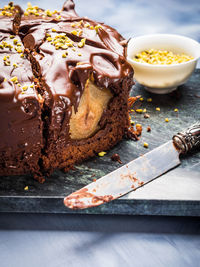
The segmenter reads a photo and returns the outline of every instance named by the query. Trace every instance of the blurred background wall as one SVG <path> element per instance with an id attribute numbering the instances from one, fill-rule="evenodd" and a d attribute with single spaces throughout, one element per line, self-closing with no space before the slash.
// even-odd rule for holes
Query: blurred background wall
<path id="1" fill-rule="evenodd" d="M 110 25 L 117 29 L 125 38 L 153 33 L 171 33 L 184 35 L 192 38 L 200 42 L 200 0 L 150 0 L 75 0 L 75 1 L 77 13 L 81 16 L 85 16 Z M 32 5 L 37 5 L 43 8 L 53 10 L 55 9 L 60 10 L 64 2 L 61 0 L 57 1 L 53 0 L 31 0 Z M 16 0 L 15 3 L 20 4 L 25 10 L 28 0 Z M 0 2 L 0 8 L 10 1 L 2 0 Z"/>

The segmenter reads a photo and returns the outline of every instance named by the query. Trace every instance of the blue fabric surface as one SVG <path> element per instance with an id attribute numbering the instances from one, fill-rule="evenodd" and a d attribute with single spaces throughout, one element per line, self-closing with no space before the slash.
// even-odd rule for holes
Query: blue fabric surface
<path id="1" fill-rule="evenodd" d="M 114 267 L 131 266 L 152 267 L 159 266 L 181 267 L 190 266 L 195 267 L 199 266 L 200 258 L 200 220 L 196 218 L 150 217 L 124 216 L 68 215 L 32 214 L 0 214 L 0 267 L 30 267 L 34 266 L 41 267 L 59 267 L 64 266 L 77 267 L 81 266 L 88 267 Z"/>
<path id="2" fill-rule="evenodd" d="M 0 214 L 0 267 L 30 267 L 35 266 L 40 267 L 55 267 L 66 266 L 75 267 L 88 266 L 97 267 L 101 266 L 108 267 L 129 266 L 154 267 L 167 266 L 171 267 L 200 266 L 200 220 L 196 218 L 137 217 L 105 216 L 78 216 L 45 214 Z M 172 0 L 164 1 L 158 0 L 150 1 L 146 0 L 138 1 L 127 0 L 123 1 L 105 0 L 98 1 L 94 0 L 76 1 L 78 14 L 92 18 L 98 21 L 102 21 L 116 28 L 125 38 L 150 33 L 172 33 L 185 35 L 200 41 L 200 5 L 199 0 Z M 63 1 L 53 1 L 47 0 L 43 1 L 35 0 L 32 4 L 51 9 L 60 9 Z M 27 1 L 19 0 L 15 2 L 25 7 Z M 9 1 L 1 0 L 1 7 Z"/>

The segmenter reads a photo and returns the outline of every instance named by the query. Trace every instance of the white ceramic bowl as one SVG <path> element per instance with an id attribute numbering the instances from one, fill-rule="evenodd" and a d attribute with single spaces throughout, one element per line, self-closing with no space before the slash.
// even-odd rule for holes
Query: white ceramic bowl
<path id="1" fill-rule="evenodd" d="M 127 54 L 127 58 L 129 62 L 134 68 L 134 78 L 141 84 L 145 86 L 147 90 L 154 93 L 163 94 L 171 92 L 177 88 L 180 85 L 186 82 L 196 67 L 197 61 L 200 56 L 200 44 L 196 41 L 187 37 L 177 35 L 169 34 L 153 34 L 151 35 L 146 35 L 134 38 L 131 39 L 128 44 Z M 152 65 L 147 63 L 143 63 L 137 62 L 132 59 L 136 54 L 145 50 L 148 50 L 152 48 L 155 49 L 172 51 L 174 53 L 178 54 L 183 53 L 194 57 L 194 59 L 187 62 L 171 65 Z"/>

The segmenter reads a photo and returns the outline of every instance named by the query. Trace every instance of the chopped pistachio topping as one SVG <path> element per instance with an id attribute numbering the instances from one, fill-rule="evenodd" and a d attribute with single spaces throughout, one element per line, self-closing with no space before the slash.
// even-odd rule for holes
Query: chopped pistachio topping
<path id="1" fill-rule="evenodd" d="M 16 68 L 19 66 L 15 63 L 13 63 L 13 67 Z"/>
<path id="2" fill-rule="evenodd" d="M 85 28 L 89 28 L 90 26 L 90 24 L 88 22 L 84 24 L 84 26 Z"/>
<path id="3" fill-rule="evenodd" d="M 13 47 L 13 46 L 5 41 L 2 41 L 0 45 L 1 50 L 2 49 L 5 48 L 9 48 L 10 52 L 11 50 Z"/>
<path id="4" fill-rule="evenodd" d="M 3 16 L 11 17 L 13 14 L 13 13 L 6 11 L 1 11 L 0 15 Z"/>
<path id="5" fill-rule="evenodd" d="M 17 53 L 22 53 L 22 49 L 18 48 L 16 49 Z"/>
<path id="6" fill-rule="evenodd" d="M 98 156 L 102 157 L 107 153 L 103 151 L 101 152 L 100 153 L 99 151 Z"/>
<path id="7" fill-rule="evenodd" d="M 72 28 L 79 28 L 83 26 L 84 26 L 83 21 L 84 20 L 81 20 L 77 22 L 72 22 L 71 25 Z"/>
<path id="8" fill-rule="evenodd" d="M 14 39 L 13 42 L 14 45 L 17 45 L 18 41 L 17 39 Z"/>
<path id="9" fill-rule="evenodd" d="M 151 50 L 146 50 L 139 53 L 133 58 L 133 60 L 138 62 L 151 64 L 156 65 L 166 65 L 177 64 L 189 61 L 193 59 L 194 59 L 194 57 L 184 54 L 174 54 L 174 53 L 170 51 L 163 50 L 149 49 Z"/>
<path id="10" fill-rule="evenodd" d="M 56 29 L 54 28 L 52 28 L 52 32 L 56 32 Z"/>
<path id="11" fill-rule="evenodd" d="M 85 38 L 81 39 L 82 40 L 78 43 L 78 47 L 81 48 L 85 45 L 86 38 Z"/>
<path id="12" fill-rule="evenodd" d="M 51 44 L 51 45 L 55 46 L 56 50 L 60 49 L 65 50 L 69 49 L 67 48 L 69 47 L 73 47 L 74 42 L 69 38 L 65 35 L 67 34 L 58 34 L 60 35 L 56 35 L 54 38 L 49 36 L 50 37 L 47 37 L 52 39 Z"/>
<path id="13" fill-rule="evenodd" d="M 78 32 L 75 30 L 74 30 L 70 32 L 72 33 L 70 34 L 77 35 L 78 35 Z"/>
<path id="14" fill-rule="evenodd" d="M 144 142 L 143 145 L 145 148 L 149 148 L 147 147 L 149 146 L 147 142 Z"/>
<path id="15" fill-rule="evenodd" d="M 10 44 L 6 43 L 5 46 L 5 48 L 9 48 L 10 50 L 14 47 Z"/>
<path id="16" fill-rule="evenodd" d="M 143 109 L 136 109 L 135 111 L 138 113 L 143 113 Z"/>
<path id="17" fill-rule="evenodd" d="M 23 86 L 22 89 L 24 91 L 26 91 L 28 88 L 28 86 Z"/>
<path id="18" fill-rule="evenodd" d="M 48 8 L 45 12 L 48 17 L 51 17 L 53 15 L 53 11 L 52 13 Z"/>
<path id="19" fill-rule="evenodd" d="M 52 39 L 51 37 L 47 37 L 46 39 L 49 43 L 50 41 L 51 43 Z"/>
<path id="20" fill-rule="evenodd" d="M 4 56 L 3 59 L 5 67 L 6 66 L 10 66 L 10 62 L 9 57 L 11 56 L 7 55 L 9 56 Z"/>
<path id="21" fill-rule="evenodd" d="M 10 81 L 11 81 L 15 84 L 19 83 L 18 82 L 18 78 L 15 76 L 11 78 Z"/>
<path id="22" fill-rule="evenodd" d="M 78 53 L 78 56 L 82 56 L 82 54 L 80 53 Z"/>
<path id="23" fill-rule="evenodd" d="M 98 29 L 103 27 L 101 25 L 97 25 L 94 27 L 97 33 L 98 33 Z"/>
<path id="24" fill-rule="evenodd" d="M 14 11 L 14 9 L 13 2 L 11 2 L 7 5 L 6 5 L 1 9 L 0 10 L 0 16 L 6 16 L 11 17 L 13 15 Z M 15 12 L 17 12 L 16 10 Z"/>
<path id="25" fill-rule="evenodd" d="M 51 11 L 48 9 L 45 11 L 41 9 L 37 6 L 32 6 L 30 2 L 27 4 L 28 6 L 25 12 L 24 13 L 25 16 L 32 15 L 37 16 L 41 16 L 45 18 L 46 17 L 52 17 L 53 14 L 60 13 L 57 10 L 53 11 Z"/>
<path id="26" fill-rule="evenodd" d="M 61 15 L 57 15 L 59 16 L 56 16 L 56 20 L 60 20 L 61 19 Z"/>
<path id="27" fill-rule="evenodd" d="M 78 36 L 80 37 L 82 35 L 83 31 L 81 30 L 78 31 Z"/>

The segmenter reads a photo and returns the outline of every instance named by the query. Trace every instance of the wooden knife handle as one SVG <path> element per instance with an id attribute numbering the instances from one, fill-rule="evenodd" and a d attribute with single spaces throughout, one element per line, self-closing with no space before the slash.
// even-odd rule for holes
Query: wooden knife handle
<path id="1" fill-rule="evenodd" d="M 185 130 L 173 136 L 173 141 L 175 146 L 179 149 L 181 154 L 185 154 L 194 149 L 199 147 L 200 149 L 200 122 L 198 122 L 193 125 Z"/>

